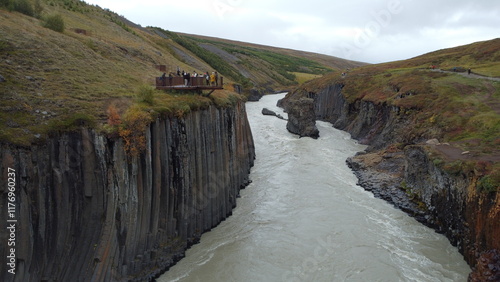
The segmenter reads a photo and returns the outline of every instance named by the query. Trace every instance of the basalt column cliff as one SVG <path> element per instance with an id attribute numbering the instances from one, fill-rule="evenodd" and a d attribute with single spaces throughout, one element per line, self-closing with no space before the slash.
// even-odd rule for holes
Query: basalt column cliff
<path id="1" fill-rule="evenodd" d="M 1 239 L 0 255 L 5 259 L 14 248 L 16 264 L 14 276 L 4 264 L 0 271 L 1 281 L 99 281 L 148 280 L 164 271 L 184 254 L 185 249 L 198 240 L 203 232 L 208 231 L 230 215 L 240 191 L 248 182 L 248 175 L 254 159 L 254 145 L 244 106 L 241 102 L 232 107 L 222 108 L 212 106 L 204 110 L 192 112 L 181 118 L 168 118 L 158 119 L 150 125 L 146 133 L 147 148 L 138 158 L 126 155 L 123 139 L 111 140 L 87 128 L 50 139 L 46 144 L 25 148 L 2 145 L 1 162 L 2 178 L 6 177 L 8 168 L 14 169 L 16 174 L 15 206 L 16 211 L 15 247 L 6 246 L 8 238 Z M 2 229 L 6 229 L 7 189 L 3 184 L 1 204 Z"/>

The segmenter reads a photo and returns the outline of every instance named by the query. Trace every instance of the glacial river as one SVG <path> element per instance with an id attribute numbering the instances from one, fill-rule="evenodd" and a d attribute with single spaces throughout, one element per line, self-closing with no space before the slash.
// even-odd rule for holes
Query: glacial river
<path id="1" fill-rule="evenodd" d="M 428 281 L 466 281 L 470 268 L 459 253 L 445 237 L 422 225 L 410 217 L 356 185 L 357 180 L 345 163 L 345 159 L 364 149 L 346 133 L 335 129 L 329 123 L 317 122 L 320 133 L 320 139 L 299 138 L 285 130 L 286 122 L 275 117 L 261 115 L 263 106 L 283 114 L 275 105 L 284 95 L 264 96 L 260 102 L 248 102 L 246 106 L 255 142 L 257 158 L 250 177 L 253 182 L 242 191 L 233 215 L 211 231 L 203 235 L 200 242 L 187 251 L 185 258 L 158 279 L 158 281 L 198 281 L 202 282 L 249 281 Z"/>

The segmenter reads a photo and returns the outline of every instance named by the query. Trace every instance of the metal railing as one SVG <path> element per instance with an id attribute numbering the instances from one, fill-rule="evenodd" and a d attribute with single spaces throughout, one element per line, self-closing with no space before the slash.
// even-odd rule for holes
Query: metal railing
<path id="1" fill-rule="evenodd" d="M 218 81 L 212 83 L 204 77 L 200 76 L 201 77 L 191 77 L 188 79 L 184 79 L 183 77 L 175 76 L 164 76 L 160 77 L 156 77 L 156 88 L 159 89 L 202 89 L 200 90 L 207 89 L 223 89 L 223 77 L 219 77 Z"/>

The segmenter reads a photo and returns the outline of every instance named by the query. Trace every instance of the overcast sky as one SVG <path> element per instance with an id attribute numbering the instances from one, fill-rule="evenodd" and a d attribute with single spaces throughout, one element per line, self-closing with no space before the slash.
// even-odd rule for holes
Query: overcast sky
<path id="1" fill-rule="evenodd" d="M 109 9 L 142 26 L 154 26 L 173 31 L 210 36 L 280 47 L 316 52 L 364 62 L 377 63 L 411 58 L 432 51 L 500 37 L 500 4 L 498 0 L 316 0 L 295 1 L 288 0 L 85 0 L 85 2 Z"/>

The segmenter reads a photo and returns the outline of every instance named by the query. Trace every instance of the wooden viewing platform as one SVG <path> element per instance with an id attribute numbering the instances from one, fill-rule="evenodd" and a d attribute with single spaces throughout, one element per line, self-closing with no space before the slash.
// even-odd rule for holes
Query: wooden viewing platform
<path id="1" fill-rule="evenodd" d="M 213 91 L 223 89 L 222 84 L 223 86 L 223 77 L 220 77 L 218 83 L 215 85 L 207 85 L 207 81 L 206 81 L 205 77 L 190 77 L 188 85 L 186 85 L 183 77 L 176 76 L 172 77 L 156 77 L 156 89 L 161 90 L 196 90 L 200 92 L 203 90 L 213 90 L 207 95 L 210 95 Z"/>

